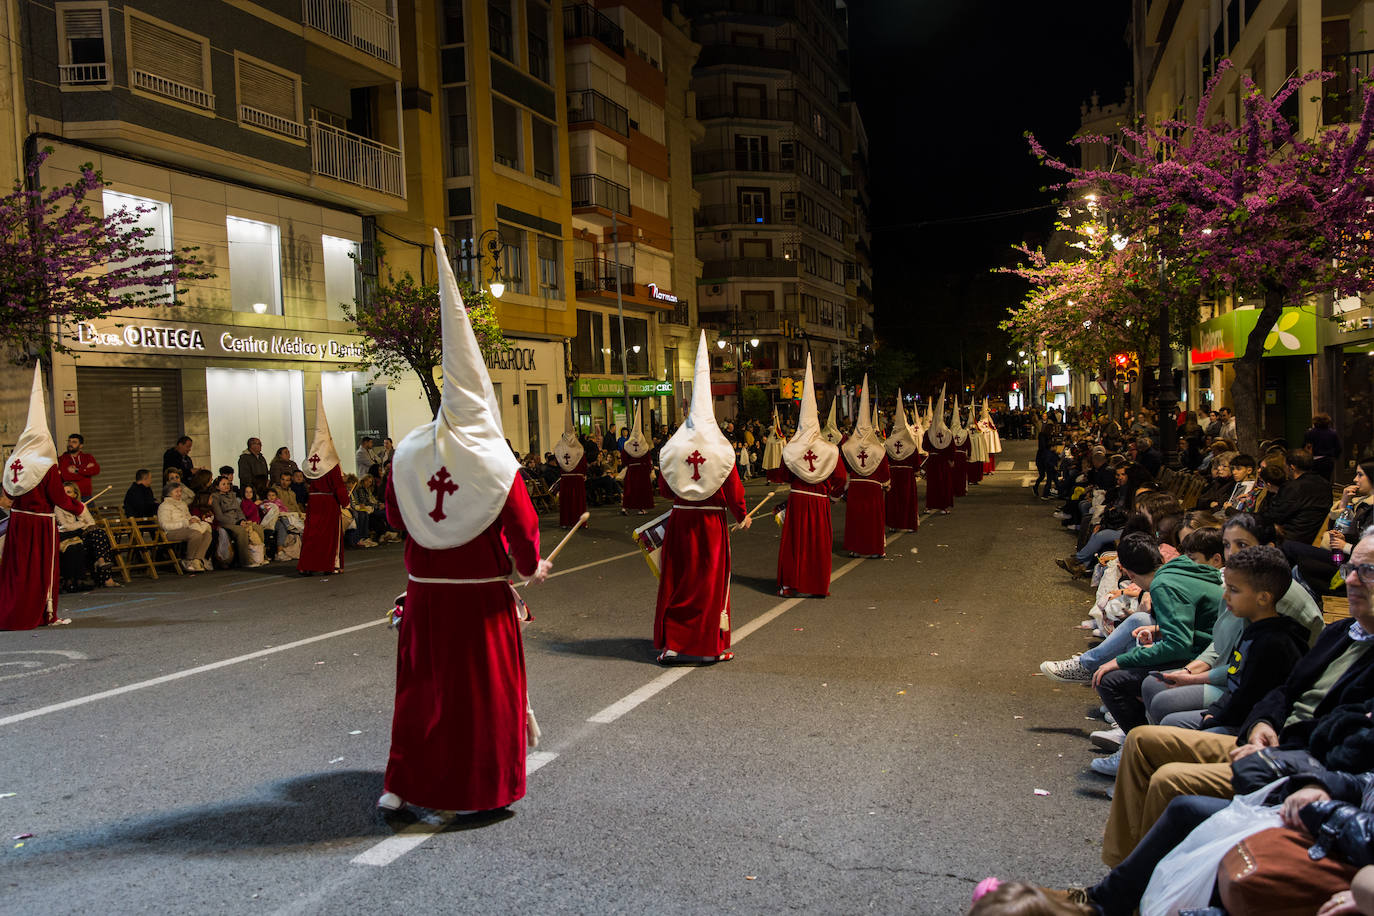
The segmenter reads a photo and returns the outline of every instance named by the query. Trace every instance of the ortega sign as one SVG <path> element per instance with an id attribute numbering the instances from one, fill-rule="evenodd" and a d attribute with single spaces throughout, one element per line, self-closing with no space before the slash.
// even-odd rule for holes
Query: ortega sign
<path id="1" fill-rule="evenodd" d="M 154 354 L 168 356 L 299 359 L 322 361 L 354 361 L 363 357 L 363 348 L 359 339 L 307 332 L 291 332 L 277 333 L 263 329 L 130 320 L 99 324 L 81 321 L 69 335 L 74 347 L 102 352 Z"/>

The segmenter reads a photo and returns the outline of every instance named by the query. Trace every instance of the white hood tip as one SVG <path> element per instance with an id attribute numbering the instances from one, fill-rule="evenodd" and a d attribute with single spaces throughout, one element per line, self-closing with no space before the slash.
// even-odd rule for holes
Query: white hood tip
<path id="1" fill-rule="evenodd" d="M 860 400 L 854 433 L 841 447 L 846 459 L 847 466 L 850 471 L 863 477 L 871 476 L 881 465 L 881 458 L 884 452 L 884 443 L 878 434 L 873 421 L 873 410 L 870 400 L 867 374 L 864 375 L 862 386 Z"/>
<path id="2" fill-rule="evenodd" d="M 783 461 L 791 472 L 805 482 L 813 484 L 828 479 L 834 470 L 839 458 L 839 449 L 823 437 L 820 428 L 811 361 L 808 354 L 797 431 L 783 449 Z"/>
<path id="3" fill-rule="evenodd" d="M 56 447 L 48 426 L 46 402 L 42 377 L 41 363 L 36 363 L 32 382 L 25 428 L 20 435 L 13 451 L 6 460 L 3 472 L 3 489 L 12 497 L 19 497 L 37 488 L 57 460 Z"/>
<path id="4" fill-rule="evenodd" d="M 715 420 L 710 378 L 710 358 L 705 331 L 700 336 L 694 367 L 692 396 L 687 417 L 661 449 L 659 455 L 660 472 L 671 489 L 681 498 L 691 501 L 700 501 L 712 497 L 725 482 L 735 465 L 735 452 Z"/>

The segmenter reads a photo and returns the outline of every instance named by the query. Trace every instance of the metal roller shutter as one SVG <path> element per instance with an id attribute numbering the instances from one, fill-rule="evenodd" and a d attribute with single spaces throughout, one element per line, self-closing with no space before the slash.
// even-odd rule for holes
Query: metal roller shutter
<path id="1" fill-rule="evenodd" d="M 294 122 L 299 121 L 296 99 L 295 81 L 289 77 L 246 60 L 239 60 L 239 89 L 240 103 Z"/>
<path id="2" fill-rule="evenodd" d="M 101 472 L 95 480 L 96 492 L 109 484 L 113 489 L 99 500 L 100 504 L 118 504 L 138 468 L 148 468 L 154 473 L 154 490 L 160 495 L 161 455 L 182 435 L 180 371 L 160 369 L 77 367 L 77 384 L 82 406 L 82 419 L 80 430 L 61 428 L 61 416 L 54 436 L 62 450 L 68 433 L 79 432 L 85 437 L 85 448 L 101 464 Z"/>
<path id="3" fill-rule="evenodd" d="M 204 49 L 202 42 L 136 17 L 131 17 L 129 23 L 131 43 L 131 62 L 133 67 L 197 89 L 205 90 Z"/>

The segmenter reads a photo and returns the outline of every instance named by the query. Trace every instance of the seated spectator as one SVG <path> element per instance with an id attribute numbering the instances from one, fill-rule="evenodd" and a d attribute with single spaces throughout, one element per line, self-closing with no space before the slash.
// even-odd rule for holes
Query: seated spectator
<path id="1" fill-rule="evenodd" d="M 1353 484 L 1344 488 L 1338 503 L 1332 511 L 1333 518 L 1329 529 L 1322 535 L 1321 542 L 1315 545 L 1293 540 L 1284 540 L 1281 546 L 1290 563 L 1298 568 L 1303 580 L 1315 595 L 1331 594 L 1342 587 L 1336 572 L 1357 533 L 1374 522 L 1374 460 L 1357 465 Z"/>
<path id="2" fill-rule="evenodd" d="M 1236 453 L 1229 451 L 1220 451 L 1212 454 L 1207 485 L 1199 495 L 1195 506 L 1201 508 L 1215 510 L 1220 509 L 1230 497 L 1235 488 L 1235 482 L 1232 476 L 1230 462 Z"/>
<path id="3" fill-rule="evenodd" d="M 240 495 L 240 486 L 234 482 L 234 468 L 230 466 L 226 465 L 219 468 L 219 478 L 229 479 L 230 489 L 236 496 Z"/>
<path id="4" fill-rule="evenodd" d="M 86 571 L 98 587 L 121 587 L 114 577 L 115 570 L 113 554 L 108 533 L 96 523 L 88 507 L 83 505 L 81 515 L 74 515 L 60 506 L 53 507 L 58 531 L 59 548 L 62 543 L 74 538 L 79 540 L 85 555 Z M 73 500 L 81 501 L 79 486 L 74 482 L 67 482 L 62 487 Z"/>
<path id="5" fill-rule="evenodd" d="M 1231 500 L 1237 512 L 1259 515 L 1259 509 L 1265 501 L 1275 498 L 1281 487 L 1287 480 L 1286 463 L 1269 463 L 1260 467 L 1256 473 L 1254 486 L 1246 493 Z"/>
<path id="6" fill-rule="evenodd" d="M 1274 525 L 1283 538 L 1305 544 L 1312 544 L 1333 503 L 1329 480 L 1313 471 L 1313 459 L 1311 453 L 1301 449 L 1290 452 L 1287 456 L 1289 478 L 1281 487 L 1276 496 L 1266 497 L 1257 514 Z"/>
<path id="7" fill-rule="evenodd" d="M 360 444 L 355 454 L 355 463 L 359 476 L 370 472 L 373 465 L 379 463 L 377 456 L 373 447 L 373 438 L 369 436 L 362 436 Z"/>
<path id="8" fill-rule="evenodd" d="M 304 531 L 306 517 L 301 513 L 290 509 L 277 488 L 269 487 L 260 505 L 264 519 L 264 527 L 270 527 L 276 532 L 277 552 L 272 559 L 282 558 L 281 553 L 282 546 L 298 543 Z M 290 494 L 293 501 L 295 494 Z"/>
<path id="9" fill-rule="evenodd" d="M 541 468 L 541 474 L 546 486 L 551 489 L 556 485 L 561 476 L 561 471 L 556 457 L 551 453 L 546 453 L 544 463 Z"/>
<path id="10" fill-rule="evenodd" d="M 215 477 L 209 470 L 201 468 L 194 471 L 188 480 L 183 481 L 190 489 L 194 495 L 211 494 L 214 488 Z"/>
<path id="11" fill-rule="evenodd" d="M 1313 459 L 1312 471 L 1327 480 L 1328 484 L 1332 481 L 1336 464 L 1341 457 L 1343 449 L 1341 437 L 1332 427 L 1332 420 L 1329 414 L 1320 411 L 1312 416 L 1312 427 L 1307 430 L 1304 436 L 1303 447 L 1309 451 Z"/>
<path id="12" fill-rule="evenodd" d="M 292 475 L 288 472 L 284 472 L 279 478 L 275 491 L 278 499 L 283 507 L 283 511 L 299 515 L 303 518 L 305 514 L 305 507 L 309 502 L 302 503 L 297 499 L 295 491 L 292 487 Z"/>
<path id="13" fill-rule="evenodd" d="M 368 512 L 360 510 L 350 499 L 350 504 L 344 511 L 343 517 L 345 521 L 344 542 L 348 548 L 372 548 L 378 546 L 378 542 L 371 538 L 369 530 L 370 517 Z M 357 475 L 347 474 L 342 478 L 345 491 L 350 493 L 358 484 Z"/>
<path id="14" fill-rule="evenodd" d="M 1374 638 L 1374 613 L 1369 598 L 1374 579 L 1374 530 L 1366 529 L 1344 569 L 1353 620 L 1338 621 L 1325 627 L 1311 651 L 1297 664 L 1283 686 L 1272 691 L 1253 708 L 1239 730 L 1240 737 L 1150 725 L 1128 731 L 1104 838 L 1103 861 L 1109 865 L 1121 864 L 1174 797 L 1190 794 L 1229 798 L 1231 790 L 1231 763 L 1266 747 L 1304 748 L 1323 718 L 1342 705 L 1366 702 L 1374 697 Z"/>
<path id="15" fill-rule="evenodd" d="M 1163 461 L 1162 453 L 1153 445 L 1153 441 L 1147 435 L 1137 438 L 1134 445 L 1136 453 L 1134 460 L 1141 465 L 1154 477 L 1158 477 Z"/>
<path id="16" fill-rule="evenodd" d="M 183 485 L 177 481 L 165 486 L 162 500 L 156 511 L 158 523 L 168 541 L 186 542 L 185 557 L 180 563 L 184 571 L 192 573 L 212 570 L 213 566 L 205 556 L 212 542 L 213 530 L 211 524 L 192 516 L 183 498 Z"/>
<path id="17" fill-rule="evenodd" d="M 244 514 L 239 497 L 231 490 L 229 478 L 219 477 L 210 501 L 215 520 L 221 530 L 226 531 L 234 538 L 240 566 L 246 568 L 265 565 L 265 559 L 257 562 L 252 559 L 254 551 L 250 549 L 254 544 L 264 545 L 261 526 L 248 520 Z"/>
<path id="18" fill-rule="evenodd" d="M 308 506 L 310 495 L 309 485 L 304 476 L 302 470 L 297 469 L 292 472 L 289 485 L 296 498 L 297 503 L 303 507 Z"/>
<path id="19" fill-rule="evenodd" d="M 586 478 L 586 490 L 588 499 L 594 506 L 619 501 L 621 493 L 621 487 L 614 477 L 615 458 L 611 452 L 603 450 L 599 459 L 594 463 L 589 463 Z"/>
<path id="20" fill-rule="evenodd" d="M 369 474 L 363 474 L 350 490 L 350 509 L 356 517 L 367 517 L 367 526 L 364 536 L 378 543 L 387 543 L 400 540 L 399 535 L 387 523 L 385 509 L 376 486 L 375 479 Z"/>
<path id="21" fill-rule="evenodd" d="M 156 515 L 158 502 L 151 485 L 151 471 L 147 469 L 137 469 L 134 481 L 126 492 L 123 502 L 123 509 L 126 515 L 131 518 L 147 518 Z"/>
<path id="22" fill-rule="evenodd" d="M 1243 511 L 1237 508 L 1238 502 L 1244 495 L 1256 485 L 1256 462 L 1252 455 L 1238 453 L 1232 456 L 1230 460 L 1231 477 L 1234 485 L 1232 492 L 1223 503 L 1221 508 L 1221 512 Z M 1249 488 L 1240 486 L 1246 483 L 1252 484 Z"/>
<path id="23" fill-rule="evenodd" d="M 269 467 L 269 478 L 274 481 L 279 481 L 283 472 L 289 475 L 299 470 L 298 466 L 291 458 L 289 447 L 282 446 L 277 450 Z"/>

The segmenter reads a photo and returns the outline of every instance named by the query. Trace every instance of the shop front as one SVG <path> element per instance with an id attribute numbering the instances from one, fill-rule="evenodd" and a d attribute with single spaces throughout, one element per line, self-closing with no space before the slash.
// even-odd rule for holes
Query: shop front
<path id="1" fill-rule="evenodd" d="M 531 453 L 541 457 L 550 450 L 563 430 L 565 412 L 566 386 L 564 350 L 562 342 L 508 337 L 506 349 L 486 354 L 486 363 L 502 413 L 502 422 L 507 438 L 522 456 Z"/>
<path id="2" fill-rule="evenodd" d="M 628 426 L 636 404 L 642 400 L 645 423 L 665 424 L 664 405 L 673 400 L 674 385 L 672 381 L 648 379 L 629 379 L 627 383 L 617 378 L 578 378 L 574 385 L 574 411 L 579 432 L 600 436 L 608 429 L 618 430 Z M 626 388 L 628 384 L 630 418 L 626 412 Z"/>
<path id="3" fill-rule="evenodd" d="M 1261 439 L 1284 439 L 1293 446 L 1301 443 L 1314 411 L 1314 358 L 1317 353 L 1317 324 L 1314 312 L 1308 307 L 1286 307 L 1267 337 L 1261 365 Z M 1230 311 L 1202 323 L 1193 329 L 1189 360 L 1187 403 L 1201 412 L 1231 405 L 1230 389 L 1235 377 L 1235 363 L 1243 353 L 1260 313 L 1259 309 L 1243 308 Z"/>
<path id="4" fill-rule="evenodd" d="M 1332 406 L 1330 412 L 1343 441 L 1347 468 L 1374 456 L 1374 309 L 1358 296 L 1333 303 L 1332 320 L 1320 323 L 1322 350 L 1321 374 L 1326 382 L 1319 392 L 1318 402 Z"/>

